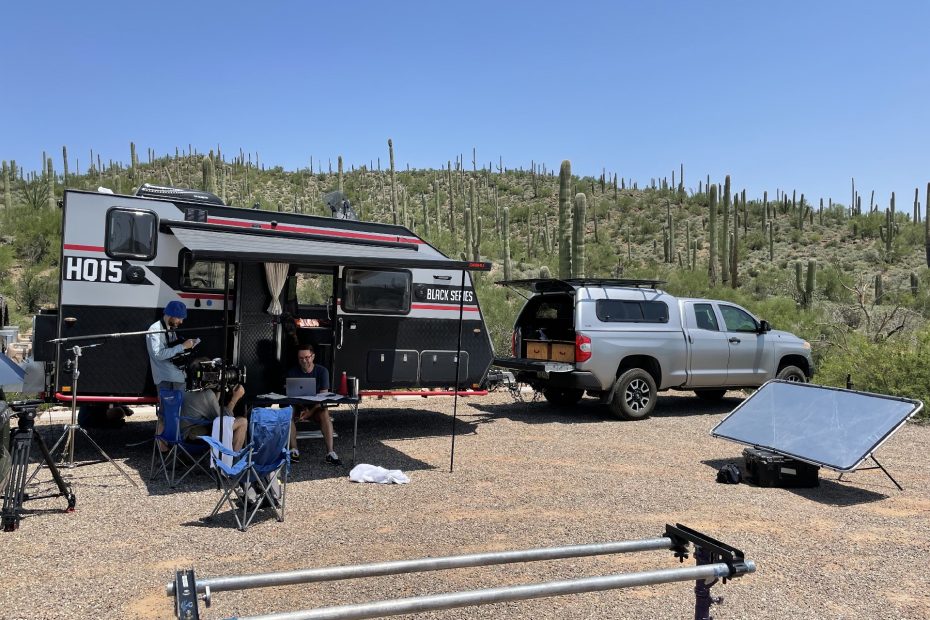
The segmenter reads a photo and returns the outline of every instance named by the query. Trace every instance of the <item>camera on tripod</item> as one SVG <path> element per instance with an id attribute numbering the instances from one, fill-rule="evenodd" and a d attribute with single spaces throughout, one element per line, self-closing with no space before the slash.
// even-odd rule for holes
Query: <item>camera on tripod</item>
<path id="1" fill-rule="evenodd" d="M 190 391 L 206 389 L 220 389 L 224 387 L 228 390 L 239 384 L 244 384 L 246 380 L 246 368 L 225 363 L 221 358 L 210 359 L 200 358 L 189 363 L 187 375 L 187 389 Z"/>

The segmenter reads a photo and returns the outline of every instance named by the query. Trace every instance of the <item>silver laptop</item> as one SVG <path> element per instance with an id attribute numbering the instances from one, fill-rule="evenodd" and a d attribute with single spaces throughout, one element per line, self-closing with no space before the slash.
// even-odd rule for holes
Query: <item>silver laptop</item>
<path id="1" fill-rule="evenodd" d="M 317 393 L 316 382 L 316 378 L 286 378 L 286 396 L 290 398 L 308 396 L 315 396 Z"/>

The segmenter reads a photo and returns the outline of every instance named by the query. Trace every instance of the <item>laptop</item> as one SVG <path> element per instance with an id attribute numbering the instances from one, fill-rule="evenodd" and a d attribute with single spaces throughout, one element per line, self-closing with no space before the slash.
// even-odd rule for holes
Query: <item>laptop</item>
<path id="1" fill-rule="evenodd" d="M 315 396 L 317 393 L 316 382 L 316 378 L 286 378 L 286 396 L 290 398 L 309 396 Z"/>

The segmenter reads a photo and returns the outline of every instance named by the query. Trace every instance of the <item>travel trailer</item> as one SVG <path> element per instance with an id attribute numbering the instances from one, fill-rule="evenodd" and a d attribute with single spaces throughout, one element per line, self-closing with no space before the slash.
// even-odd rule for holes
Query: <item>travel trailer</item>
<path id="1" fill-rule="evenodd" d="M 183 301 L 189 314 L 178 335 L 201 340 L 191 355 L 219 358 L 247 375 L 247 392 L 252 395 L 280 390 L 299 343 L 313 344 L 336 385 L 343 372 L 358 379 L 362 391 L 426 387 L 471 389 L 483 386 L 493 357 L 491 341 L 468 272 L 489 269 L 489 263 L 452 260 L 404 226 L 226 206 L 210 193 L 144 185 L 135 196 L 67 189 L 63 201 L 60 289 L 58 309 L 35 316 L 35 359 L 45 363 L 48 395 L 64 401 L 72 399 L 72 359 L 80 353 L 77 397 L 80 402 L 154 403 L 155 396 L 143 334 L 170 301 Z"/>

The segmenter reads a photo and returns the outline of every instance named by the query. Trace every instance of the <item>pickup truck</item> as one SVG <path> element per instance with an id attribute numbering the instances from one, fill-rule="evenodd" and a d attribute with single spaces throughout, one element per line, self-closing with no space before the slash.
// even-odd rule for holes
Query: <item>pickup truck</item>
<path id="1" fill-rule="evenodd" d="M 542 393 L 550 403 L 563 406 L 577 403 L 585 393 L 600 398 L 617 418 L 631 420 L 647 418 L 654 410 L 658 391 L 670 389 L 693 390 L 697 396 L 708 400 L 721 399 L 728 389 L 757 387 L 774 378 L 792 381 L 808 381 L 815 372 L 809 343 L 790 333 L 772 329 L 770 325 L 733 302 L 675 297 L 655 287 L 661 282 L 650 280 L 570 279 L 533 279 L 507 281 L 498 283 L 531 292 L 517 318 L 512 335 L 512 357 L 495 358 L 494 365 L 514 371 L 517 380 L 528 384 Z"/>

